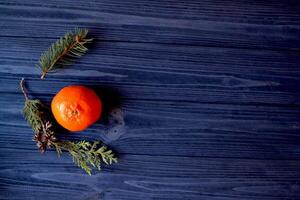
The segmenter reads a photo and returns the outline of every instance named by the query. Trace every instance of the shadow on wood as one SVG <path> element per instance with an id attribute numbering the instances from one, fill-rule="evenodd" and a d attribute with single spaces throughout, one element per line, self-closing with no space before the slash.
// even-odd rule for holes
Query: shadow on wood
<path id="1" fill-rule="evenodd" d="M 102 101 L 103 105 L 102 115 L 101 116 L 97 123 L 99 123 L 104 126 L 105 132 L 101 139 L 105 144 L 110 145 L 110 148 L 115 152 L 113 148 L 112 148 L 110 144 L 115 141 L 119 140 L 121 136 L 125 134 L 127 131 L 127 127 L 125 123 L 124 114 L 122 107 L 123 103 L 123 99 L 121 93 L 116 89 L 111 87 L 105 86 L 88 86 L 91 88 L 95 91 Z"/>

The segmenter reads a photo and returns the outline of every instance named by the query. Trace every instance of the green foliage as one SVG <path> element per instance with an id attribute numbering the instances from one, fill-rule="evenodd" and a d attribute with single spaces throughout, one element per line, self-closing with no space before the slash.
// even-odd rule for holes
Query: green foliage
<path id="1" fill-rule="evenodd" d="M 46 107 L 41 101 L 37 99 L 33 100 L 29 99 L 24 86 L 24 79 L 22 79 L 20 83 L 20 86 L 25 98 L 25 102 L 23 110 L 23 113 L 24 117 L 32 129 L 35 134 L 34 135 L 33 140 L 36 141 L 38 147 L 41 152 L 45 152 L 46 148 L 51 146 L 52 142 L 56 141 L 55 133 L 52 129 L 52 124 L 47 116 L 48 116 Z"/>
<path id="2" fill-rule="evenodd" d="M 94 141 L 92 145 L 90 142 L 85 141 L 73 142 L 69 141 L 66 141 L 62 142 L 54 142 L 53 144 L 55 147 L 58 154 L 58 155 L 62 155 L 62 150 L 65 150 L 69 152 L 73 159 L 74 164 L 75 163 L 90 175 L 91 175 L 92 169 L 91 167 L 94 167 L 101 171 L 101 165 L 102 161 L 108 165 L 114 163 L 112 162 L 117 162 L 117 159 L 112 151 L 107 149 L 107 147 L 103 145 L 99 149 L 98 146 L 101 143 L 97 141 Z"/>
<path id="3" fill-rule="evenodd" d="M 28 123 L 32 128 L 35 133 L 42 129 L 43 121 L 41 112 L 38 111 L 42 108 L 43 108 L 43 105 L 40 100 L 29 100 L 29 99 L 25 101 L 25 104 L 23 110 L 23 114 Z"/>
<path id="4" fill-rule="evenodd" d="M 25 103 L 23 109 L 23 113 L 24 117 L 28 123 L 31 127 L 34 132 L 37 133 L 43 129 L 43 125 L 45 120 L 43 114 L 44 116 L 45 107 L 43 103 L 39 100 L 37 99 L 33 100 L 29 99 L 28 95 L 27 94 L 26 89 L 24 85 L 24 80 L 23 78 L 20 82 L 20 87 L 22 92 L 23 92 L 25 99 Z"/>
<path id="5" fill-rule="evenodd" d="M 40 58 L 38 66 L 42 71 L 42 74 L 41 79 L 43 79 L 47 73 L 51 72 L 56 69 L 73 63 L 75 58 L 78 58 L 85 54 L 88 50 L 86 46 L 85 45 L 93 40 L 94 39 L 87 39 L 86 37 L 88 33 L 88 29 L 83 29 L 77 28 L 73 34 L 73 32 L 69 32 L 65 34 L 65 36 L 61 38 L 51 45 L 46 52 L 43 53 Z"/>

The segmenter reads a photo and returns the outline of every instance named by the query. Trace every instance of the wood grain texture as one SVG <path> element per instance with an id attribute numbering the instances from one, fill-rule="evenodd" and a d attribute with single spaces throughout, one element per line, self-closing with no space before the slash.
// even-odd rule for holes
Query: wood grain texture
<path id="1" fill-rule="evenodd" d="M 73 0 L 49 0 L 42 3 L 38 0 L 23 1 L 19 0 L 1 1 L 0 6 L 2 26 L 0 36 L 13 37 L 46 37 L 55 38 L 62 35 L 71 28 L 78 26 L 89 27 L 95 35 L 103 40 L 116 41 L 127 41 L 178 44 L 248 48 L 292 49 L 299 50 L 300 41 L 299 37 L 300 31 L 300 6 L 298 1 L 271 0 L 259 2 L 254 2 L 250 0 L 215 0 L 195 1 L 159 0 L 153 1 L 145 0 L 139 1 L 135 0 L 123 1 L 114 0 L 73 2 Z M 20 29 L 23 31 L 15 31 Z"/>
<path id="2" fill-rule="evenodd" d="M 299 95 L 300 83 L 299 79 L 300 71 L 299 65 L 300 61 L 299 52 L 286 52 L 263 50 L 249 50 L 183 46 L 178 46 L 161 44 L 119 43 L 97 41 L 90 53 L 78 61 L 76 65 L 64 69 L 63 73 L 50 74 L 47 80 L 39 84 L 49 85 L 47 81 L 57 80 L 48 87 L 37 87 L 34 92 L 43 93 L 49 92 L 54 94 L 63 84 L 67 84 L 71 81 L 81 83 L 92 85 L 104 85 L 117 88 L 128 98 L 167 100 L 185 101 L 194 102 L 240 104 L 250 103 L 254 104 L 261 103 L 268 104 L 299 105 Z M 15 76 L 36 77 L 40 72 L 35 66 L 42 51 L 55 40 L 45 39 L 0 38 L 1 47 L 0 74 L 5 82 L 14 81 Z M 16 91 L 13 83 L 11 87 L 0 88 L 4 92 Z"/>
<path id="3" fill-rule="evenodd" d="M 175 200 L 300 200 L 300 52 L 300 3 L 296 1 L 271 0 L 257 2 L 246 0 L 179 1 L 175 0 L 152 1 L 146 0 L 130 0 L 126 1 L 104 0 L 85 1 L 57 0 L 41 1 L 35 0 L 21 1 L 0 1 L 0 163 L 0 200 L 55 200 L 127 200 L 154 199 Z M 75 166 L 68 154 L 58 158 L 53 150 L 40 155 L 31 139 L 33 134 L 21 115 L 24 101 L 18 87 L 19 81 L 23 76 L 26 80 L 32 97 L 42 99 L 47 105 L 62 87 L 72 84 L 82 84 L 93 88 L 103 100 L 107 110 L 101 120 L 84 132 L 75 134 L 61 133 L 61 139 L 100 139 L 119 153 L 119 163 L 111 166 L 104 166 L 102 172 L 95 172 L 93 176 L 89 176 Z M 35 67 L 41 53 L 60 36 L 78 26 L 87 27 L 96 39 L 89 52 L 73 65 L 48 76 L 43 82 L 39 78 L 40 71 Z"/>

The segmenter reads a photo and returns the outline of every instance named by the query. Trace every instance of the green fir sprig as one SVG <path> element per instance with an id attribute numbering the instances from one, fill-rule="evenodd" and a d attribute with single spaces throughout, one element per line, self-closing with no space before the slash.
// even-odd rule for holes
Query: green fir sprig
<path id="1" fill-rule="evenodd" d="M 74 32 L 70 32 L 66 33 L 64 37 L 61 38 L 54 43 L 41 55 L 38 66 L 42 72 L 41 79 L 44 79 L 47 73 L 52 72 L 57 69 L 63 67 L 63 66 L 72 64 L 75 60 L 75 59 L 80 57 L 85 54 L 88 50 L 86 44 L 92 41 L 92 38 L 86 38 L 88 33 L 88 29 L 76 28 Z"/>
<path id="2" fill-rule="evenodd" d="M 41 152 L 45 152 L 46 148 L 51 146 L 51 143 L 56 141 L 57 140 L 55 136 L 55 134 L 52 127 L 52 123 L 47 114 L 47 112 L 48 112 L 46 107 L 40 100 L 36 99 L 33 100 L 28 97 L 28 94 L 24 85 L 24 80 L 23 78 L 20 82 L 20 87 L 24 95 L 25 99 L 24 107 L 23 110 L 23 114 L 25 118 L 35 134 L 34 135 L 33 140 L 36 141 L 37 146 Z"/>
<path id="3" fill-rule="evenodd" d="M 117 158 L 114 153 L 110 150 L 104 145 L 99 145 L 102 143 L 99 141 L 95 141 L 92 143 L 85 141 L 61 141 L 56 138 L 56 134 L 54 131 L 52 122 L 47 108 L 41 101 L 37 99 L 31 100 L 28 96 L 28 94 L 24 84 L 24 78 L 20 82 L 20 86 L 25 98 L 25 104 L 23 110 L 24 116 L 28 123 L 31 127 L 35 134 L 33 139 L 37 142 L 37 146 L 41 152 L 45 152 L 46 148 L 55 147 L 59 157 L 62 154 L 63 150 L 67 151 L 72 157 L 74 162 L 80 167 L 84 170 L 91 176 L 92 168 L 93 167 L 101 171 L 101 163 L 103 162 L 108 165 L 112 164 L 117 162 Z"/>

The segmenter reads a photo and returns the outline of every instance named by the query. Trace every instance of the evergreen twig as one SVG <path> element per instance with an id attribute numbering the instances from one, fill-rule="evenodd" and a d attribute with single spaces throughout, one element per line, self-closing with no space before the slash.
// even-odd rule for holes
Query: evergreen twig
<path id="1" fill-rule="evenodd" d="M 20 87 L 25 98 L 25 102 L 23 110 L 23 114 L 28 123 L 31 127 L 35 134 L 33 138 L 34 141 L 36 141 L 38 147 L 41 152 L 45 152 L 46 148 L 51 146 L 51 143 L 57 140 L 54 133 L 52 126 L 52 124 L 47 114 L 47 110 L 46 106 L 39 100 L 37 99 L 31 100 L 33 99 L 29 99 L 27 91 L 25 87 L 25 82 L 23 78 L 20 82 Z"/>
<path id="2" fill-rule="evenodd" d="M 88 33 L 88 29 L 77 28 L 74 33 L 70 32 L 66 33 L 64 37 L 61 38 L 51 45 L 46 52 L 41 55 L 38 66 L 42 72 L 41 79 L 44 79 L 47 73 L 51 72 L 58 68 L 60 68 L 66 65 L 72 64 L 76 58 L 78 58 L 85 54 L 88 50 L 86 44 L 92 41 L 92 38 L 86 38 Z"/>
<path id="3" fill-rule="evenodd" d="M 112 162 L 117 162 L 117 159 L 114 154 L 111 150 L 107 150 L 107 147 L 103 145 L 99 149 L 98 146 L 101 143 L 95 140 L 92 145 L 90 142 L 85 141 L 73 142 L 69 141 L 61 142 L 58 141 L 53 143 L 59 156 L 62 154 L 62 150 L 65 150 L 69 152 L 73 159 L 73 162 L 79 167 L 80 167 L 90 175 L 92 170 L 91 167 L 98 168 L 96 169 L 101 170 L 101 165 L 102 161 L 108 165 L 114 163 Z"/>

